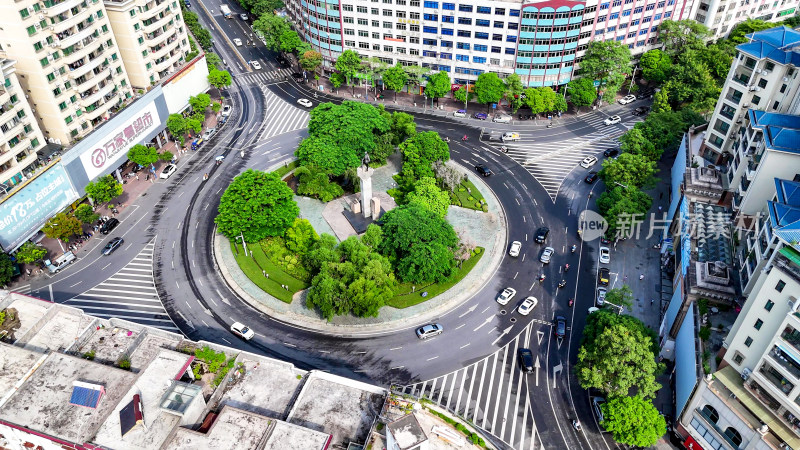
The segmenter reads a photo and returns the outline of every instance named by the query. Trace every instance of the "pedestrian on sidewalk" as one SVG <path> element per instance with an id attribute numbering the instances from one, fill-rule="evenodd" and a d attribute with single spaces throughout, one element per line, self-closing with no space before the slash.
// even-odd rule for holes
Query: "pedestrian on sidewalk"
<path id="1" fill-rule="evenodd" d="M 654 303 L 654 299 L 651 299 L 651 305 L 655 304 Z"/>
<path id="2" fill-rule="evenodd" d="M 139 175 L 140 174 L 136 173 L 135 178 L 137 181 L 140 179 Z"/>

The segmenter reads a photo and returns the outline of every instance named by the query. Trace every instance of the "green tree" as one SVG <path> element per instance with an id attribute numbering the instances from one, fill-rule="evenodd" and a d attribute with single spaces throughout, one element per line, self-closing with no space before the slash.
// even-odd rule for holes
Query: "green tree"
<path id="1" fill-rule="evenodd" d="M 658 41 L 664 44 L 663 51 L 673 57 L 687 50 L 695 50 L 703 48 L 707 39 L 711 36 L 710 30 L 704 25 L 692 20 L 688 19 L 686 20 L 671 20 L 662 22 L 659 26 L 658 33 Z"/>
<path id="2" fill-rule="evenodd" d="M 209 94 L 202 93 L 195 96 L 189 97 L 189 103 L 193 111 L 202 112 L 211 105 L 211 99 Z"/>
<path id="3" fill-rule="evenodd" d="M 419 283 L 444 280 L 451 276 L 455 268 L 454 252 L 458 243 L 458 239 L 451 225 L 435 213 L 417 204 L 399 206 L 383 215 L 383 238 L 380 245 L 381 252 L 389 257 L 399 278 L 406 282 Z"/>
<path id="4" fill-rule="evenodd" d="M 327 174 L 331 174 L 335 176 L 340 176 L 349 168 L 356 167 L 360 164 L 360 160 L 355 152 L 349 151 L 333 142 L 332 138 L 326 137 L 319 138 L 315 137 L 310 137 L 303 140 L 298 147 L 295 153 L 301 166 L 315 167 Z"/>
<path id="5" fill-rule="evenodd" d="M 660 351 L 658 335 L 654 330 L 646 326 L 641 320 L 629 315 L 621 315 L 614 311 L 602 309 L 601 310 L 588 316 L 586 322 L 581 340 L 581 345 L 588 344 L 596 342 L 601 333 L 607 328 L 613 325 L 621 324 L 630 329 L 633 329 L 644 335 L 649 337 L 652 344 L 650 350 L 655 355 Z"/>
<path id="6" fill-rule="evenodd" d="M 227 70 L 219 70 L 215 69 L 210 71 L 208 76 L 208 80 L 211 85 L 219 89 L 232 85 L 232 78 L 230 74 Z"/>
<path id="7" fill-rule="evenodd" d="M 670 79 L 666 84 L 672 104 L 695 104 L 708 105 L 708 99 L 718 99 L 720 92 L 720 87 L 702 57 L 700 52 L 688 49 L 677 56 Z"/>
<path id="8" fill-rule="evenodd" d="M 776 24 L 757 19 L 751 19 L 749 18 L 744 21 L 737 24 L 731 29 L 726 39 L 733 46 L 749 42 L 746 35 L 774 27 Z"/>
<path id="9" fill-rule="evenodd" d="M 305 219 L 296 218 L 291 227 L 288 228 L 285 233 L 285 241 L 288 249 L 301 255 L 305 255 L 319 239 L 319 235 L 318 235 L 309 221 Z"/>
<path id="10" fill-rule="evenodd" d="M 193 117 L 188 119 L 187 119 L 185 123 L 186 125 L 186 130 L 188 131 L 192 131 L 196 134 L 199 134 L 202 130 L 202 124 L 203 124 L 202 120 Z"/>
<path id="11" fill-rule="evenodd" d="M 624 152 L 618 158 L 605 160 L 599 173 L 600 178 L 604 181 L 607 186 L 615 186 L 640 187 L 653 184 L 653 177 L 656 171 L 656 162 L 643 155 Z"/>
<path id="12" fill-rule="evenodd" d="M 645 79 L 661 84 L 666 81 L 669 76 L 672 66 L 672 62 L 669 56 L 659 49 L 652 49 L 641 56 L 639 64 L 642 70 L 642 74 Z"/>
<path id="13" fill-rule="evenodd" d="M 522 95 L 525 88 L 520 78 L 516 73 L 511 73 L 505 80 L 505 91 L 504 95 L 510 107 L 511 106 L 514 113 L 521 107 L 523 102 Z"/>
<path id="14" fill-rule="evenodd" d="M 286 5 L 280 0 L 238 0 L 242 7 L 251 12 L 254 16 L 259 17 L 265 14 L 274 14 L 275 11 L 281 9 Z"/>
<path id="15" fill-rule="evenodd" d="M 525 104 L 531 109 L 532 113 L 537 115 L 545 112 L 545 104 L 542 92 L 540 88 L 528 88 L 524 91 L 525 97 Z"/>
<path id="16" fill-rule="evenodd" d="M 575 367 L 576 374 L 582 388 L 587 389 L 599 389 L 612 397 L 626 396 L 632 388 L 644 398 L 651 398 L 661 386 L 655 380 L 655 374 L 658 368 L 652 351 L 650 338 L 637 330 L 629 328 L 622 324 L 615 324 L 604 329 L 594 342 L 584 342 L 578 353 L 578 361 Z"/>
<path id="17" fill-rule="evenodd" d="M 452 94 L 455 100 L 466 103 L 469 94 L 467 91 L 466 87 L 462 86 Z"/>
<path id="18" fill-rule="evenodd" d="M 402 112 L 397 112 L 397 111 L 391 114 L 391 132 L 393 136 L 392 144 L 397 145 L 408 138 L 416 134 L 416 124 L 414 121 L 414 117 L 409 114 Z"/>
<path id="19" fill-rule="evenodd" d="M 506 88 L 505 83 L 500 79 L 496 73 L 492 72 L 486 72 L 479 75 L 477 80 L 476 80 L 474 89 L 478 102 L 486 104 L 488 111 L 490 103 L 491 104 L 499 102 L 505 92 Z"/>
<path id="20" fill-rule="evenodd" d="M 430 71 L 430 67 L 424 67 L 416 65 L 410 66 L 404 66 L 404 69 L 408 76 L 408 86 L 414 85 L 415 86 L 419 86 L 425 78 Z M 410 86 L 409 90 L 410 93 Z"/>
<path id="21" fill-rule="evenodd" d="M 337 169 L 329 173 L 337 176 L 343 174 L 348 167 L 358 167 L 365 152 L 369 153 L 372 159 L 377 161 L 381 159 L 373 157 L 379 149 L 375 138 L 391 130 L 389 120 L 374 106 L 359 102 L 345 101 L 338 105 L 327 103 L 321 104 L 311 111 L 308 127 L 309 135 L 314 138 L 318 138 L 338 147 L 335 154 L 339 155 L 339 159 L 334 163 L 327 163 L 317 160 L 314 164 L 321 168 L 332 166 Z M 301 152 L 298 147 L 298 157 Z"/>
<path id="22" fill-rule="evenodd" d="M 302 47 L 303 42 L 297 32 L 291 29 L 287 29 L 282 32 L 280 36 L 280 50 L 287 53 L 292 52 Z"/>
<path id="23" fill-rule="evenodd" d="M 451 81 L 448 72 L 444 71 L 437 72 L 429 77 L 425 89 L 425 95 L 429 98 L 434 98 L 438 104 L 438 99 L 445 96 L 451 90 Z"/>
<path id="24" fill-rule="evenodd" d="M 594 85 L 592 80 L 584 77 L 585 78 L 580 78 L 570 81 L 567 86 L 570 102 L 577 107 L 589 106 L 593 104 L 597 97 L 597 90 Z"/>
<path id="25" fill-rule="evenodd" d="M 631 310 L 633 305 L 633 293 L 631 288 L 628 285 L 624 284 L 619 288 L 614 288 L 607 291 L 605 299 L 606 302 Z"/>
<path id="26" fill-rule="evenodd" d="M 128 152 L 127 156 L 129 160 L 141 166 L 146 166 L 154 163 L 158 161 L 158 156 L 157 149 L 152 147 L 148 147 L 144 145 L 138 144 L 132 147 Z"/>
<path id="27" fill-rule="evenodd" d="M 631 224 L 641 222 L 652 205 L 652 198 L 637 188 L 632 186 L 625 188 L 621 186 L 615 186 L 603 192 L 598 198 L 597 203 L 600 213 L 608 223 L 607 236 L 615 236 L 620 233 L 627 232 L 632 228 Z M 620 235 L 622 237 L 628 237 Z"/>
<path id="28" fill-rule="evenodd" d="M 666 87 L 655 93 L 652 108 L 653 113 L 669 112 L 673 111 L 669 103 L 669 93 Z"/>
<path id="29" fill-rule="evenodd" d="M 662 153 L 662 149 L 656 149 L 652 142 L 645 138 L 640 129 L 634 128 L 622 135 L 619 139 L 621 143 L 621 151 L 632 154 L 645 156 L 650 161 L 657 161 L 660 157 Z"/>
<path id="30" fill-rule="evenodd" d="M 292 225 L 300 210 L 293 199 L 293 191 L 274 173 L 267 173 L 249 169 L 237 176 L 222 195 L 215 220 L 220 233 L 231 239 L 235 239 L 238 235 L 243 235 L 246 242 L 256 242 L 271 236 L 282 236 L 287 228 Z"/>
<path id="31" fill-rule="evenodd" d="M 382 240 L 382 231 L 381 227 L 373 223 L 368 226 L 366 231 L 361 237 L 362 242 L 373 249 L 377 250 Z"/>
<path id="32" fill-rule="evenodd" d="M 173 137 L 177 138 L 181 136 L 186 132 L 187 128 L 186 120 L 181 114 L 175 113 L 177 114 L 170 114 L 168 117 L 166 126 L 168 130 Z"/>
<path id="33" fill-rule="evenodd" d="M 387 88 L 395 92 L 395 101 L 398 92 L 401 92 L 404 88 L 408 80 L 408 76 L 403 68 L 399 63 L 387 69 L 382 78 L 384 83 Z"/>
<path id="34" fill-rule="evenodd" d="M 602 405 L 603 419 L 602 425 L 606 431 L 611 432 L 615 441 L 623 444 L 640 448 L 645 448 L 654 445 L 666 432 L 666 422 L 664 418 L 653 405 L 651 401 L 639 396 L 623 396 L 612 398 Z"/>
<path id="35" fill-rule="evenodd" d="M 264 37 L 265 45 L 267 48 L 273 51 L 281 51 L 281 38 L 284 32 L 291 30 L 289 23 L 284 18 L 271 13 L 261 15 L 257 20 L 253 21 L 253 29 L 259 32 Z"/>
<path id="36" fill-rule="evenodd" d="M 209 72 L 218 69 L 220 64 L 222 63 L 222 59 L 214 52 L 207 52 L 205 56 L 206 56 L 206 61 L 208 68 Z"/>
<path id="37" fill-rule="evenodd" d="M 27 241 L 16 251 L 15 256 L 17 260 L 23 263 L 33 263 L 42 259 L 47 255 L 47 249 L 30 241 Z M 0 275 L 0 284 L 5 284 L 2 279 Z M 0 272 L 2 272 L 1 268 Z"/>
<path id="38" fill-rule="evenodd" d="M 312 165 L 298 167 L 295 171 L 295 174 L 298 178 L 297 194 L 319 199 L 323 202 L 328 202 L 344 194 L 342 187 L 335 183 L 331 182 L 328 174 L 323 170 Z"/>
<path id="39" fill-rule="evenodd" d="M 435 213 L 442 218 L 446 216 L 450 202 L 450 198 L 447 192 L 443 191 L 437 186 L 435 178 L 429 177 L 423 177 L 415 183 L 414 190 L 406 195 L 405 199 L 408 205 L 419 205 Z"/>
<path id="40" fill-rule="evenodd" d="M 700 57 L 705 63 L 712 75 L 714 77 L 721 82 L 727 77 L 728 72 L 730 69 L 733 58 L 722 45 L 712 44 L 700 51 Z"/>
<path id="41" fill-rule="evenodd" d="M 69 238 L 81 232 L 81 222 L 75 217 L 62 212 L 49 219 L 43 227 L 42 230 L 48 238 L 61 240 L 65 242 L 69 242 Z"/>
<path id="42" fill-rule="evenodd" d="M 329 80 L 331 83 L 334 89 L 338 89 L 345 81 L 345 77 L 341 73 L 335 72 L 330 75 Z"/>
<path id="43" fill-rule="evenodd" d="M 14 263 L 6 253 L 0 253 L 0 286 L 6 284 L 11 281 L 14 271 Z"/>
<path id="44" fill-rule="evenodd" d="M 76 218 L 84 224 L 90 224 L 96 222 L 99 218 L 99 214 L 95 213 L 91 205 L 85 203 L 78 206 L 73 213 Z"/>
<path id="45" fill-rule="evenodd" d="M 310 50 L 305 52 L 300 56 L 299 61 L 300 66 L 305 70 L 309 72 L 315 73 L 322 63 L 323 57 L 318 51 Z"/>
<path id="46" fill-rule="evenodd" d="M 423 177 L 434 177 L 432 163 L 439 161 L 445 162 L 450 159 L 449 148 L 446 142 L 443 141 L 437 132 L 433 131 L 417 133 L 399 145 L 403 158 L 403 165 L 402 169 L 403 175 L 415 180 L 421 179 Z"/>
<path id="47" fill-rule="evenodd" d="M 347 49 L 338 57 L 335 63 L 335 67 L 338 72 L 345 76 L 347 82 L 353 89 L 353 95 L 354 93 L 354 77 L 359 70 L 361 69 L 362 63 L 360 56 L 354 50 Z"/>
<path id="48" fill-rule="evenodd" d="M 122 194 L 123 190 L 123 186 L 111 175 L 107 175 L 97 179 L 96 181 L 88 183 L 85 189 L 87 194 L 95 203 L 100 204 L 108 202 Z"/>
<path id="49" fill-rule="evenodd" d="M 163 162 L 171 161 L 174 157 L 174 154 L 168 151 L 161 152 L 163 153 L 158 154 L 158 159 Z"/>
<path id="50" fill-rule="evenodd" d="M 580 65 L 580 73 L 591 80 L 599 81 L 600 88 L 604 90 L 603 101 L 612 102 L 627 74 L 631 74 L 631 55 L 627 45 L 619 41 L 592 41 L 587 49 L 586 54 Z"/>

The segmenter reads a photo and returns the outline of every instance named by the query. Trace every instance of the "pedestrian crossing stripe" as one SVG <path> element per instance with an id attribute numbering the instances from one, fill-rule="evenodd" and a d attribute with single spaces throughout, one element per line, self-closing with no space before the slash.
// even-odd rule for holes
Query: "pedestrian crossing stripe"
<path id="1" fill-rule="evenodd" d="M 265 98 L 266 119 L 262 125 L 263 128 L 256 142 L 266 140 L 285 133 L 305 128 L 309 120 L 309 112 L 285 101 L 272 91 L 266 86 L 262 86 L 261 88 Z"/>
<path id="2" fill-rule="evenodd" d="M 239 76 L 240 79 L 247 83 L 267 83 L 281 81 L 292 73 L 291 69 L 284 69 L 286 68 L 272 71 L 258 71 Z"/>

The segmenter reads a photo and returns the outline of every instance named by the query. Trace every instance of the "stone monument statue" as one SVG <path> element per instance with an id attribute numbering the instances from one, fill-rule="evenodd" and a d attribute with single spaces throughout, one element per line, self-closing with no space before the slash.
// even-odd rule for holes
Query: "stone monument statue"
<path id="1" fill-rule="evenodd" d="M 368 218 L 372 216 L 371 206 L 372 190 L 371 178 L 374 173 L 374 169 L 369 168 L 370 158 L 367 152 L 365 152 L 362 158 L 362 166 L 357 168 L 357 174 L 361 181 L 361 204 L 363 213 L 363 217 Z"/>

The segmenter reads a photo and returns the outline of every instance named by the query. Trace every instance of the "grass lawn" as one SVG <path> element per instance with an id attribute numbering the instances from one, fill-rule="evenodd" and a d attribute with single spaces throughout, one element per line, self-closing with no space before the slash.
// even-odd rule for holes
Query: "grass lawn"
<path id="1" fill-rule="evenodd" d="M 231 248 L 237 262 L 242 270 L 247 276 L 252 281 L 263 290 L 275 297 L 287 303 L 291 303 L 293 294 L 307 287 L 308 285 L 286 273 L 273 263 L 269 259 L 258 244 L 248 245 L 248 251 L 252 256 L 245 256 L 242 248 L 234 242 L 231 242 Z M 269 277 L 264 277 L 263 272 L 265 270 Z M 285 289 L 280 285 L 286 285 L 289 289 Z"/>
<path id="2" fill-rule="evenodd" d="M 416 290 L 412 294 L 412 283 L 401 283 L 399 287 L 399 293 L 385 304 L 396 308 L 404 308 L 424 302 L 446 291 L 462 280 L 474 267 L 484 254 L 486 250 L 481 247 L 476 247 L 481 251 L 463 263 L 461 268 L 457 270 L 452 279 L 441 283 L 435 283 L 424 286 L 416 286 Z M 426 297 L 421 297 L 423 292 L 429 293 Z"/>
<path id="3" fill-rule="evenodd" d="M 462 207 L 480 211 L 485 211 L 484 207 L 481 202 L 485 199 L 480 192 L 472 182 L 466 179 L 456 190 L 456 192 L 450 192 L 451 204 Z"/>
<path id="4" fill-rule="evenodd" d="M 281 167 L 272 172 L 276 173 L 282 178 L 288 173 L 293 170 L 298 166 L 298 161 L 296 160 L 291 162 L 287 165 Z"/>

